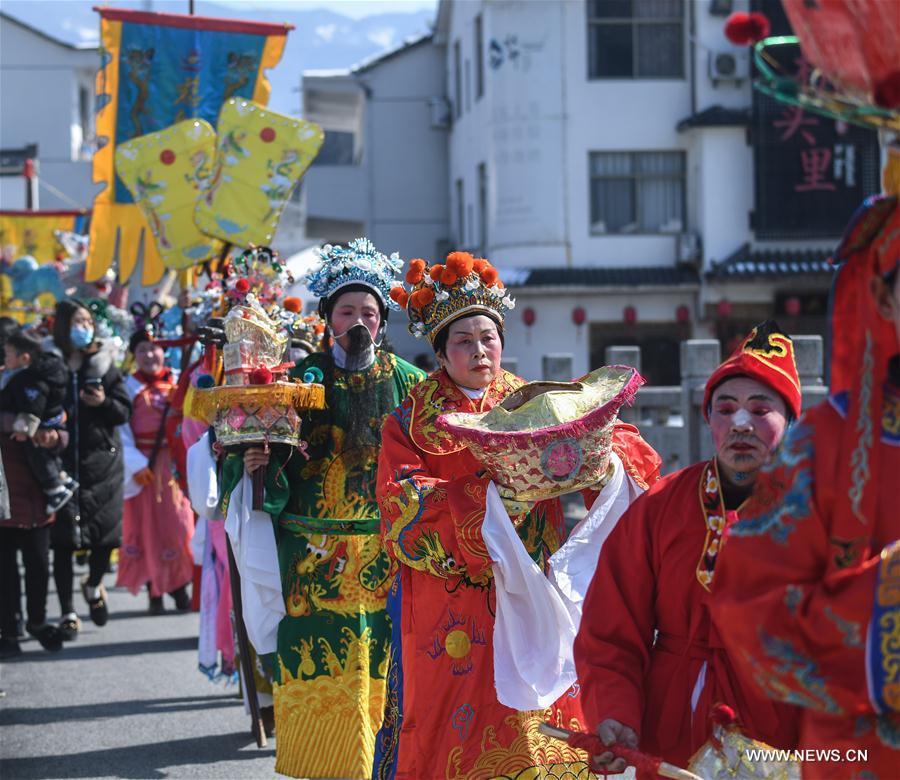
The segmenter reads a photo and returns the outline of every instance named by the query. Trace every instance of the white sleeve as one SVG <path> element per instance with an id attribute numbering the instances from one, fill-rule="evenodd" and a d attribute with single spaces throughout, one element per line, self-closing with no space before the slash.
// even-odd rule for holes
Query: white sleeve
<path id="1" fill-rule="evenodd" d="M 286 613 L 282 591 L 279 563 L 272 520 L 268 513 L 252 509 L 252 484 L 250 476 L 245 474 L 232 492 L 229 502 L 225 529 L 231 541 L 241 581 L 241 595 L 244 621 L 249 639 L 259 654 L 276 652 L 278 625 Z"/>
<path id="2" fill-rule="evenodd" d="M 210 519 L 217 514 L 219 502 L 218 487 L 218 480 L 216 463 L 209 444 L 209 433 L 205 432 L 187 451 L 187 476 L 188 492 L 192 507 L 199 517 Z"/>
<path id="3" fill-rule="evenodd" d="M 130 423 L 118 426 L 123 449 L 124 463 L 124 498 L 128 499 L 136 496 L 144 489 L 134 481 L 134 475 L 148 466 L 150 460 L 136 447 Z"/>

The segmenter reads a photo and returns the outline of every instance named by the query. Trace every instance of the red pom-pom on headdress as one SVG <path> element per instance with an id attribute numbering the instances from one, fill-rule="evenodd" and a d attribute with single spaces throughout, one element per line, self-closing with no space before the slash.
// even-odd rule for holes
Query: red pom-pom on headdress
<path id="1" fill-rule="evenodd" d="M 405 279 L 408 284 L 413 285 L 418 284 L 424 278 L 424 274 L 422 270 L 411 267 L 407 272 L 405 276 Z"/>
<path id="2" fill-rule="evenodd" d="M 492 286 L 496 284 L 499 278 L 498 270 L 492 266 L 487 266 L 480 274 L 482 281 L 488 286 Z"/>
<path id="3" fill-rule="evenodd" d="M 410 302 L 415 309 L 420 310 L 431 303 L 434 299 L 435 295 L 433 290 L 429 287 L 425 287 L 413 292 L 410 297 Z"/>
<path id="4" fill-rule="evenodd" d="M 489 265 L 488 261 L 482 258 L 475 258 L 473 261 L 473 270 L 477 273 L 481 274 Z"/>
<path id="5" fill-rule="evenodd" d="M 299 313 L 302 308 L 302 302 L 300 298 L 291 296 L 284 299 L 282 305 L 285 310 L 294 313 Z"/>
<path id="6" fill-rule="evenodd" d="M 390 289 L 389 296 L 402 308 L 406 308 L 409 299 L 409 295 L 403 287 L 398 286 Z"/>
<path id="7" fill-rule="evenodd" d="M 250 282 L 245 278 L 239 278 L 235 283 L 234 288 L 236 292 L 243 294 L 249 292 L 250 288 Z"/>
<path id="8" fill-rule="evenodd" d="M 446 262 L 446 268 L 453 272 L 460 278 L 466 278 L 473 270 L 475 259 L 467 252 L 453 252 L 448 255 Z"/>
<path id="9" fill-rule="evenodd" d="M 442 274 L 444 270 L 444 266 L 439 264 L 434 264 L 429 271 L 429 275 L 431 279 L 435 281 L 439 281 Z"/>
<path id="10" fill-rule="evenodd" d="M 440 281 L 443 285 L 447 286 L 451 286 L 457 282 L 458 278 L 457 274 L 452 271 L 449 267 L 445 267 L 440 276 Z"/>
<path id="11" fill-rule="evenodd" d="M 409 264 L 410 270 L 414 270 L 424 272 L 426 265 L 426 260 L 419 258 L 411 259 Z"/>

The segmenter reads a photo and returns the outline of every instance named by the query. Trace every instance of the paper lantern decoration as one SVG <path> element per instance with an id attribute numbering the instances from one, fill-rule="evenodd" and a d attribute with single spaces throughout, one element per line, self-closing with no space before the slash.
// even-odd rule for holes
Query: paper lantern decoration
<path id="1" fill-rule="evenodd" d="M 801 313 L 802 308 L 802 304 L 799 298 L 795 296 L 792 296 L 785 300 L 785 311 L 789 316 L 796 317 Z"/>
<path id="2" fill-rule="evenodd" d="M 686 305 L 682 304 L 676 308 L 676 319 L 678 323 L 684 324 L 690 322 L 690 308 Z"/>
<path id="3" fill-rule="evenodd" d="M 626 324 L 633 325 L 637 320 L 637 313 L 635 307 L 629 305 L 624 308 L 623 313 L 623 319 Z"/>
<path id="4" fill-rule="evenodd" d="M 529 328 L 533 326 L 536 320 L 536 313 L 534 309 L 530 307 L 523 310 L 522 317 L 524 324 Z"/>
<path id="5" fill-rule="evenodd" d="M 573 308 L 572 315 L 572 319 L 574 324 L 579 327 L 585 323 L 586 319 L 586 312 L 584 308 L 580 306 Z"/>
<path id="6" fill-rule="evenodd" d="M 726 318 L 730 316 L 732 311 L 732 306 L 731 302 L 727 299 L 721 299 L 717 305 L 717 313 L 720 318 Z"/>
<path id="7" fill-rule="evenodd" d="M 215 132 L 207 121 L 192 119 L 180 122 L 161 131 L 141 136 L 119 145 L 114 153 L 117 172 L 148 222 L 164 265 L 173 269 L 185 269 L 217 256 L 222 251 L 222 243 L 200 231 L 194 220 L 194 211 L 198 198 L 208 183 L 215 151 Z"/>
<path id="8" fill-rule="evenodd" d="M 218 140 L 214 166 L 207 189 L 196 205 L 194 216 L 197 225 L 203 232 L 239 246 L 270 244 L 282 212 L 294 188 L 317 154 L 324 140 L 323 130 L 315 124 L 276 113 L 248 100 L 230 99 L 223 105 L 218 122 Z"/>

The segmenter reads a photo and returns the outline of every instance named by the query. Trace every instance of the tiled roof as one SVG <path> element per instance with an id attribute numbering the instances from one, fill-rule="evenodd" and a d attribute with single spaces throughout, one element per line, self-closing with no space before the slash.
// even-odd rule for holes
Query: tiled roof
<path id="1" fill-rule="evenodd" d="M 720 279 L 730 279 L 769 278 L 791 276 L 830 276 L 834 269 L 828 261 L 832 254 L 832 251 L 815 249 L 793 250 L 786 249 L 768 250 L 751 250 L 749 245 L 745 244 L 729 257 L 713 265 L 706 274 L 707 278 Z"/>
<path id="2" fill-rule="evenodd" d="M 570 286 L 616 287 L 625 286 L 665 286 L 698 285 L 700 280 L 697 271 L 693 268 L 685 266 L 654 266 L 642 267 L 598 268 L 594 267 L 566 268 L 499 269 L 501 278 L 511 287 L 547 287 Z"/>
<path id="3" fill-rule="evenodd" d="M 740 109 L 726 108 L 719 105 L 715 105 L 687 117 L 677 123 L 676 128 L 679 132 L 696 127 L 713 127 L 742 126 L 749 125 L 750 119 L 750 109 Z"/>

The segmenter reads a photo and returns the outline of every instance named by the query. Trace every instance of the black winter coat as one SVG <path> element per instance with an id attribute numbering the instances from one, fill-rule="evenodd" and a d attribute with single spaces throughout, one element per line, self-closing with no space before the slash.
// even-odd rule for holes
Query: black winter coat
<path id="1" fill-rule="evenodd" d="M 102 344 L 97 352 L 85 354 L 81 368 L 76 372 L 70 371 L 65 406 L 68 417 L 67 428 L 70 434 L 69 446 L 63 454 L 63 462 L 67 472 L 79 482 L 80 486 L 75 497 L 58 512 L 50 534 L 54 547 L 77 549 L 120 545 L 123 507 L 124 463 L 122 448 L 117 427 L 128 422 L 131 414 L 131 403 L 121 374 L 114 364 L 112 350 Z M 100 378 L 107 399 L 97 408 L 80 402 L 80 393 L 88 379 Z"/>

